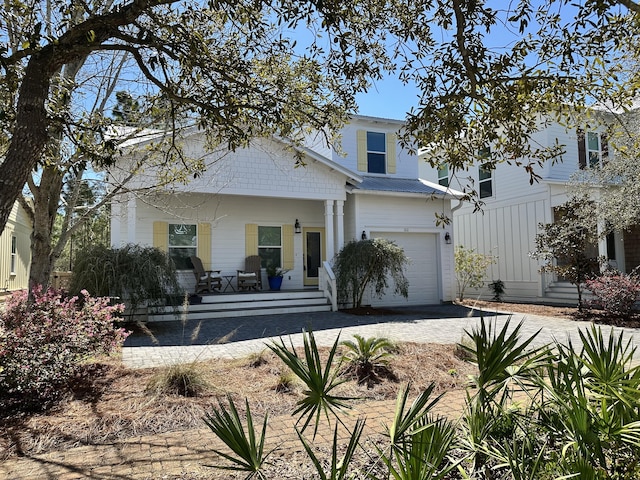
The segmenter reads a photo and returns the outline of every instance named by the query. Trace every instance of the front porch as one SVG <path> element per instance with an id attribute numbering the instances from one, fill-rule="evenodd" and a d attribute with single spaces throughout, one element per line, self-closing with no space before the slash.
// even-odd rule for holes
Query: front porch
<path id="1" fill-rule="evenodd" d="M 212 293 L 200 295 L 202 301 L 197 304 L 190 304 L 186 309 L 187 321 L 260 315 L 270 315 L 291 313 L 328 312 L 332 310 L 332 304 L 323 291 L 315 289 L 268 291 Z M 148 314 L 148 322 L 156 322 L 177 321 L 182 320 L 186 310 L 181 306 L 151 307 Z"/>

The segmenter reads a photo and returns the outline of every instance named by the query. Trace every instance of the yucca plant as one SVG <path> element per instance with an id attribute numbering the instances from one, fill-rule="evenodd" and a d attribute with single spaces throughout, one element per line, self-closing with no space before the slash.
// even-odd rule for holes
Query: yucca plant
<path id="1" fill-rule="evenodd" d="M 321 480 L 342 480 L 346 478 L 349 473 L 349 467 L 359 443 L 365 424 L 364 420 L 358 419 L 356 422 L 344 455 L 339 460 L 338 449 L 338 425 L 335 426 L 331 454 L 331 459 L 328 472 L 323 469 L 323 463 L 315 454 L 312 447 L 304 437 L 301 432 L 296 429 L 298 435 Z"/>
<path id="2" fill-rule="evenodd" d="M 463 350 L 467 351 L 478 368 L 479 374 L 473 378 L 474 385 L 477 389 L 476 399 L 482 404 L 491 401 L 503 402 L 506 398 L 496 399 L 496 395 L 509 396 L 511 384 L 527 392 L 536 387 L 534 380 L 538 375 L 539 370 L 549 363 L 550 355 L 548 345 L 531 350 L 529 347 L 539 333 L 540 329 L 528 338 L 521 340 L 520 333 L 523 324 L 522 320 L 509 334 L 510 317 L 500 331 L 482 318 L 479 328 L 474 328 L 469 332 L 465 332 L 470 340 L 470 344 L 462 343 L 457 346 Z"/>
<path id="3" fill-rule="evenodd" d="M 451 471 L 455 469 L 461 460 L 453 461 L 448 457 L 455 443 L 456 435 L 455 427 L 445 418 L 432 419 L 429 415 L 424 415 L 414 425 L 413 433 L 403 436 L 402 440 L 395 445 L 388 456 L 381 452 L 381 458 L 387 467 L 391 476 L 396 480 L 434 480 L 448 478 Z"/>
<path id="4" fill-rule="evenodd" d="M 376 337 L 365 338 L 357 334 L 353 334 L 355 341 L 349 340 L 340 343 L 347 351 L 343 354 L 343 358 L 347 363 L 345 372 L 354 374 L 359 385 L 366 383 L 370 386 L 377 381 L 379 374 L 389 372 L 388 367 L 388 360 L 393 354 L 395 346 L 388 338 Z"/>
<path id="5" fill-rule="evenodd" d="M 385 425 L 386 433 L 392 446 L 397 445 L 406 437 L 416 433 L 416 426 L 435 406 L 444 394 L 439 394 L 436 398 L 430 399 L 436 384 L 432 383 L 416 397 L 407 411 L 405 412 L 411 387 L 408 383 L 398 392 L 396 402 L 393 422 L 388 426 Z"/>
<path id="6" fill-rule="evenodd" d="M 230 396 L 228 396 L 229 410 L 219 400 L 218 409 L 214 407 L 212 413 L 206 413 L 203 420 L 211 430 L 236 456 L 217 450 L 212 450 L 217 454 L 230 461 L 233 465 L 227 466 L 214 465 L 212 467 L 229 470 L 247 472 L 247 479 L 255 477 L 264 478 L 263 470 L 267 457 L 272 452 L 264 453 L 264 447 L 268 415 L 265 414 L 261 432 L 257 436 L 254 428 L 253 419 L 248 402 L 245 399 L 246 411 L 247 432 L 246 433 L 236 406 Z"/>
<path id="7" fill-rule="evenodd" d="M 556 345 L 558 353 L 556 363 L 547 369 L 546 379 L 541 380 L 541 387 L 545 389 L 545 402 L 540 406 L 543 423 L 554 440 L 563 446 L 561 459 L 564 471 L 579 474 L 581 478 L 612 478 L 619 468 L 615 459 L 621 449 L 635 451 L 640 447 L 640 413 L 638 409 L 640 378 L 637 367 L 631 367 L 630 363 L 634 352 L 629 342 L 624 342 L 622 334 L 616 338 L 611 334 L 607 342 L 599 328 L 592 327 L 590 331 L 580 333 L 583 347 L 578 351 L 570 341 L 568 346 Z M 631 464 L 639 458 L 636 452 L 635 458 L 627 459 Z M 635 473 L 632 469 L 631 476 L 617 478 L 634 478 Z"/>
<path id="8" fill-rule="evenodd" d="M 275 342 L 267 345 L 290 369 L 304 384 L 306 388 L 303 392 L 303 398 L 297 402 L 297 406 L 292 415 L 300 414 L 297 423 L 305 419 L 301 429 L 303 433 L 315 416 L 314 438 L 317 431 L 321 415 L 323 412 L 330 423 L 329 413 L 333 414 L 339 422 L 337 411 L 344 408 L 350 408 L 348 401 L 353 398 L 331 394 L 335 388 L 344 383 L 345 379 L 339 379 L 339 365 L 334 368 L 333 363 L 339 343 L 339 334 L 330 350 L 325 365 L 322 364 L 316 341 L 312 331 L 303 332 L 304 357 L 299 356 L 292 342 L 290 351 L 281 338 L 279 345 Z"/>

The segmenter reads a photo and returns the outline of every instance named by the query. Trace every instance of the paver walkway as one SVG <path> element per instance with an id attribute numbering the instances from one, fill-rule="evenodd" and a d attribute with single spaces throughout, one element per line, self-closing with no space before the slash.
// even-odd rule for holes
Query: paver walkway
<path id="1" fill-rule="evenodd" d="M 356 333 L 366 336 L 385 336 L 395 340 L 436 343 L 457 343 L 463 338 L 463 332 L 479 322 L 480 314 L 457 305 L 406 309 L 400 315 L 360 317 L 338 313 L 284 315 L 208 321 L 199 326 L 182 325 L 178 322 L 152 325 L 152 329 L 158 343 L 156 347 L 142 332 L 132 335 L 123 348 L 123 361 L 130 367 L 160 366 L 179 361 L 213 358 L 237 358 L 264 349 L 264 342 L 287 336 L 296 346 L 302 343 L 301 329 L 311 326 L 320 345 L 331 345 L 339 334 L 345 339 Z M 133 438 L 107 445 L 87 446 L 0 462 L 0 479 L 114 479 L 160 479 L 169 475 L 210 473 L 209 466 L 217 460 L 211 449 L 221 447 L 209 430 L 202 429 Z M 589 328 L 591 323 L 517 314 L 511 318 L 511 328 L 523 319 L 523 334 L 528 335 L 540 330 L 535 345 L 548 343 L 555 338 L 564 342 L 568 337 L 577 344 L 579 328 Z M 382 433 L 383 425 L 391 422 L 395 401 L 363 403 L 348 416 L 351 426 L 360 415 L 367 418 L 367 433 Z M 292 426 L 294 420 L 288 416 L 270 418 L 267 448 L 278 445 L 281 449 L 300 448 Z M 450 392 L 438 405 L 438 413 L 454 417 L 459 416 L 464 400 L 464 392 Z M 333 427 L 324 426 L 319 432 L 315 443 L 323 442 L 330 443 Z M 615 332 L 624 331 L 626 339 L 635 336 L 634 342 L 640 341 L 639 330 L 615 328 Z M 489 316 L 500 328 L 509 317 L 506 312 Z"/>

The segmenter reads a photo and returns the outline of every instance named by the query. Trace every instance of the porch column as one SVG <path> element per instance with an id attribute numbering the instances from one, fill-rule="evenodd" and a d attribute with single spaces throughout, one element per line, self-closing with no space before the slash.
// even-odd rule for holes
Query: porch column
<path id="1" fill-rule="evenodd" d="M 118 248 L 122 242 L 121 221 L 122 223 L 122 206 L 120 202 L 115 201 L 111 203 L 110 233 L 110 244 L 112 248 Z"/>
<path id="2" fill-rule="evenodd" d="M 132 244 L 136 243 L 136 201 L 135 197 L 131 196 L 128 200 L 127 205 L 127 242 Z"/>
<path id="3" fill-rule="evenodd" d="M 325 200 L 325 221 L 326 243 L 326 257 L 328 261 L 332 260 L 335 254 L 335 248 L 334 225 L 334 212 L 333 214 L 334 200 Z"/>
<path id="4" fill-rule="evenodd" d="M 603 235 L 604 229 L 604 223 L 600 219 L 597 224 L 598 251 L 598 256 L 602 258 L 607 259 L 608 255 L 607 248 L 607 236 Z M 607 267 L 606 265 L 602 265 L 601 270 Z"/>
<path id="5" fill-rule="evenodd" d="M 344 201 L 338 200 L 336 204 L 335 212 L 336 216 L 335 220 L 336 224 L 335 241 L 335 252 L 339 252 L 343 248 L 344 244 L 344 210 L 343 212 L 344 205 Z"/>

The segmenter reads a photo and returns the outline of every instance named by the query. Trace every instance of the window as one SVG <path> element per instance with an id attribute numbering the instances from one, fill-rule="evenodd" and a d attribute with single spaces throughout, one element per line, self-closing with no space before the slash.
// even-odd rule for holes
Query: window
<path id="1" fill-rule="evenodd" d="M 479 168 L 479 196 L 481 199 L 493 196 L 492 171 L 494 167 L 491 163 L 482 163 Z M 490 147 L 486 147 L 479 150 L 478 155 L 481 160 L 490 160 L 491 156 Z"/>
<path id="2" fill-rule="evenodd" d="M 258 254 L 261 259 L 261 266 L 265 268 L 270 265 L 280 269 L 282 266 L 282 228 L 279 226 L 258 226 Z"/>
<path id="3" fill-rule="evenodd" d="M 608 155 L 608 146 L 606 136 L 592 131 L 586 132 L 581 129 L 577 129 L 578 152 L 579 168 L 581 169 L 601 167 L 607 161 Z"/>
<path id="4" fill-rule="evenodd" d="M 384 133 L 372 132 L 367 132 L 366 136 L 367 142 L 367 165 L 369 173 L 378 173 L 382 174 L 386 173 L 386 139 Z"/>
<path id="5" fill-rule="evenodd" d="M 493 196 L 492 177 L 492 170 L 491 166 L 487 164 L 484 164 L 479 167 L 479 194 L 480 198 L 487 198 Z"/>
<path id="6" fill-rule="evenodd" d="M 449 185 L 449 178 L 448 165 L 446 164 L 442 166 L 439 166 L 437 172 L 438 178 L 438 182 L 441 186 L 448 187 Z"/>
<path id="7" fill-rule="evenodd" d="M 168 246 L 169 254 L 178 270 L 185 270 L 194 268 L 189 257 L 197 255 L 197 225 L 175 224 L 169 224 L 169 237 Z"/>
<path id="8" fill-rule="evenodd" d="M 17 263 L 17 239 L 14 235 L 11 238 L 11 247 L 10 274 L 15 275 L 16 271 Z"/>

